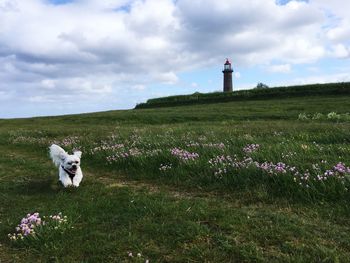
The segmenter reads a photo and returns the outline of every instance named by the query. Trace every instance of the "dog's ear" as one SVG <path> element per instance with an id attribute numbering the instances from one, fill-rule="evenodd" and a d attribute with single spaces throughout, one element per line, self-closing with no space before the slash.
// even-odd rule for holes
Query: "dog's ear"
<path id="1" fill-rule="evenodd" d="M 73 154 L 79 158 L 81 158 L 82 154 L 82 152 L 80 151 L 74 151 Z"/>
<path id="2" fill-rule="evenodd" d="M 67 154 L 66 152 L 60 152 L 58 155 L 62 162 L 63 161 L 64 161 L 68 155 Z"/>

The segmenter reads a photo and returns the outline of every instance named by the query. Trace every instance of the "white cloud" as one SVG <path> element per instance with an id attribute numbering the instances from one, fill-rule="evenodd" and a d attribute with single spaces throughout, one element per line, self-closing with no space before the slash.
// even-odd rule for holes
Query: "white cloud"
<path id="1" fill-rule="evenodd" d="M 175 84 L 180 80 L 174 72 L 165 72 L 156 74 L 158 73 L 153 74 L 153 79 L 164 84 L 168 84 L 171 85 Z"/>
<path id="2" fill-rule="evenodd" d="M 316 75 L 307 77 L 299 78 L 296 79 L 291 81 L 291 84 L 301 85 L 306 84 L 310 84 L 321 83 L 319 84 L 326 83 L 345 82 L 349 82 L 350 80 L 350 74 L 348 73 L 338 73 L 336 74 L 328 74 Z"/>
<path id="3" fill-rule="evenodd" d="M 289 64 L 281 64 L 279 65 L 272 65 L 268 67 L 268 71 L 275 73 L 290 73 L 291 71 L 291 65 Z"/>
<path id="4" fill-rule="evenodd" d="M 4 101 L 10 99 L 11 99 L 12 96 L 10 92 L 2 91 L 0 89 L 0 101 Z"/>
<path id="5" fill-rule="evenodd" d="M 30 102 L 36 103 L 49 102 L 53 102 L 55 101 L 47 97 L 43 96 L 32 96 L 27 99 Z"/>
<path id="6" fill-rule="evenodd" d="M 302 63 L 316 60 L 324 56 L 324 48 L 320 43 L 320 25 L 325 18 L 322 11 L 306 3 L 293 1 L 283 6 L 276 5 L 274 0 L 246 2 L 242 0 L 228 1 L 215 1 L 211 0 L 195 1 L 178 0 L 179 12 L 183 27 L 182 31 L 189 50 L 204 57 L 219 59 L 224 54 L 228 55 L 241 65 L 251 65 L 262 64 L 281 57 L 286 61 L 294 63 Z M 206 59 L 209 63 L 212 59 Z"/>
<path id="7" fill-rule="evenodd" d="M 136 84 L 138 85 L 134 85 L 130 88 L 133 90 L 140 91 L 142 91 L 146 89 L 146 86 L 141 84 Z"/>
<path id="8" fill-rule="evenodd" d="M 336 57 L 337 58 L 349 58 L 350 56 L 350 48 L 345 46 L 342 44 L 337 44 L 332 47 L 332 55 Z"/>
<path id="9" fill-rule="evenodd" d="M 348 11 L 350 8 L 350 1 L 334 0 L 330 1 L 324 0 L 311 0 L 310 4 L 320 9 L 324 10 L 327 15 L 328 19 L 324 26 L 325 26 L 324 33 L 326 41 L 327 39 L 331 44 L 331 54 L 337 58 L 344 58 L 349 56 L 350 38 L 350 17 Z"/>
<path id="10" fill-rule="evenodd" d="M 349 24 L 347 20 L 346 22 L 342 22 L 341 24 L 334 28 L 330 29 L 327 33 L 327 37 L 332 41 L 336 42 L 341 41 L 345 41 L 350 39 L 350 22 Z"/>
<path id="11" fill-rule="evenodd" d="M 42 88 L 43 87 L 49 89 L 54 89 L 56 86 L 55 80 L 49 79 L 45 79 L 41 81 Z"/>
<path id="12" fill-rule="evenodd" d="M 350 3 L 342 0 L 329 0 L 291 1 L 285 5 L 277 5 L 275 0 L 254 1 L 238 0 L 220 1 L 212 0 L 115 0 L 76 0 L 68 4 L 60 5 L 49 4 L 49 0 L 0 0 L 0 94 L 11 94 L 20 98 L 30 98 L 44 102 L 44 98 L 59 98 L 68 94 L 74 94 L 63 98 L 68 102 L 83 98 L 90 105 L 96 104 L 101 97 L 122 101 L 120 90 L 127 90 L 140 91 L 143 87 L 161 84 L 175 85 L 179 83 L 179 74 L 188 70 L 215 65 L 227 56 L 233 59 L 236 67 L 271 65 L 270 72 L 287 73 L 297 64 L 312 63 L 328 56 L 339 58 L 349 58 L 350 20 L 347 12 L 350 8 Z M 128 99 L 131 92 L 126 92 L 123 96 Z"/>

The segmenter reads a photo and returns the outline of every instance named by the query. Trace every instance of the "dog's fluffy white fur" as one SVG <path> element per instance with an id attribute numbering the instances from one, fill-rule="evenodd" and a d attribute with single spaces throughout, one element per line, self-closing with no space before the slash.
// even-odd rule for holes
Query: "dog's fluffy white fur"
<path id="1" fill-rule="evenodd" d="M 51 158 L 54 163 L 59 169 L 59 179 L 64 187 L 75 186 L 73 187 L 78 187 L 82 180 L 83 176 L 80 166 L 80 160 L 82 153 L 81 151 L 75 151 L 71 156 L 63 149 L 59 145 L 52 144 L 49 149 Z"/>

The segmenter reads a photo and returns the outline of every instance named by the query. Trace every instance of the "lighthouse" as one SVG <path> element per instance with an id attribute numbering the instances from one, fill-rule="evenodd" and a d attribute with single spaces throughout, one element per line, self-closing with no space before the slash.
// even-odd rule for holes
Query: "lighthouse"
<path id="1" fill-rule="evenodd" d="M 224 70 L 222 71 L 224 75 L 223 78 L 223 92 L 232 92 L 233 88 L 232 79 L 232 74 L 233 72 L 230 61 L 227 58 L 226 61 L 224 65 Z"/>

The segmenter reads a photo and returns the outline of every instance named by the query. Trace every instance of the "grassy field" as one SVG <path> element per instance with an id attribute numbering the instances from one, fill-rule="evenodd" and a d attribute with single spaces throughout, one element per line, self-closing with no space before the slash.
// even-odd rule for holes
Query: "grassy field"
<path id="1" fill-rule="evenodd" d="M 346 118 L 297 119 L 301 112 L 313 117 L 316 113 L 328 114 L 333 111 L 344 115 L 350 112 L 350 96 L 342 95 L 231 102 L 218 104 L 184 106 L 180 107 L 106 112 L 101 113 L 25 119 L 0 120 L 0 262 L 148 262 L 246 262 L 348 262 L 350 257 L 350 168 L 350 121 Z M 82 167 L 85 178 L 78 189 L 64 189 L 57 183 L 58 173 L 48 156 L 48 145 L 57 143 L 67 150 L 79 149 L 83 151 Z M 39 212 L 41 219 L 49 223 L 37 228 L 37 234 L 12 242 L 8 236 L 26 215 Z M 56 215 L 61 212 L 66 218 L 62 224 L 50 223 L 49 215 Z"/>

